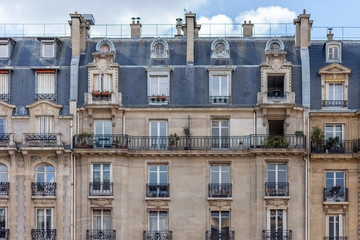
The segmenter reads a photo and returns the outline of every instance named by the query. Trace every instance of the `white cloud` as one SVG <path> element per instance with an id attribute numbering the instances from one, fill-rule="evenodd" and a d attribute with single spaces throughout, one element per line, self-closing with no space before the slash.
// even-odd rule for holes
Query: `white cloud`
<path id="1" fill-rule="evenodd" d="M 200 36 L 223 36 L 225 33 L 229 35 L 234 35 L 242 33 L 238 26 L 234 25 L 233 20 L 229 17 L 225 15 L 220 14 L 212 17 L 210 19 L 206 17 L 202 16 L 196 21 L 201 24 Z"/>

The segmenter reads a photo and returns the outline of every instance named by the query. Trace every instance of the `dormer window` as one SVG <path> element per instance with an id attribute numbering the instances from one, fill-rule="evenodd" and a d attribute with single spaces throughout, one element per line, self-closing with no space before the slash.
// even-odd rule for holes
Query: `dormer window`
<path id="1" fill-rule="evenodd" d="M 273 42 L 270 46 L 270 50 L 273 51 L 279 51 L 280 50 L 280 46 L 277 42 Z"/>
<path id="2" fill-rule="evenodd" d="M 15 41 L 10 38 L 0 38 L 0 58 L 10 58 L 12 49 L 15 44 Z"/>
<path id="3" fill-rule="evenodd" d="M 225 59 L 230 57 L 230 51 L 229 44 L 226 40 L 222 39 L 216 39 L 216 40 L 212 42 L 211 49 L 211 58 L 220 59 Z"/>
<path id="4" fill-rule="evenodd" d="M 47 58 L 53 58 L 54 56 L 54 43 L 43 43 L 42 46 L 42 57 Z"/>
<path id="5" fill-rule="evenodd" d="M 114 53 L 115 55 L 115 48 L 112 42 L 108 39 L 104 39 L 100 41 L 99 41 L 96 46 L 96 51 L 102 53 Z"/>
<path id="6" fill-rule="evenodd" d="M 9 49 L 8 44 L 0 44 L 0 58 L 8 58 L 9 54 Z"/>
<path id="7" fill-rule="evenodd" d="M 150 50 L 150 58 L 153 59 L 167 59 L 169 56 L 169 47 L 167 43 L 167 42 L 162 39 L 157 39 L 151 43 Z"/>
<path id="8" fill-rule="evenodd" d="M 157 57 L 162 58 L 160 57 L 164 56 L 165 52 L 165 47 L 163 43 L 157 43 L 156 45 L 155 43 L 154 49 L 154 53 Z"/>
<path id="9" fill-rule="evenodd" d="M 326 43 L 326 61 L 329 62 L 341 62 L 341 43 L 339 42 L 331 41 Z"/>

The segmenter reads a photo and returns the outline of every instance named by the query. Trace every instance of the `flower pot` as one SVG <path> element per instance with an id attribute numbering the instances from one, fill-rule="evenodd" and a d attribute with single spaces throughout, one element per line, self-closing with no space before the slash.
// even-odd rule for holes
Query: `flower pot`
<path id="1" fill-rule="evenodd" d="M 100 96 L 101 94 L 101 92 L 93 92 L 93 94 L 92 92 L 93 96 Z"/>

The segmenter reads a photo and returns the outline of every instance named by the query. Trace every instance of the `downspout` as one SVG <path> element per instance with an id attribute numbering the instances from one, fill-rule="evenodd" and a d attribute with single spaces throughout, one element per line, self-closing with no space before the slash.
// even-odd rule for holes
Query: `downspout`
<path id="1" fill-rule="evenodd" d="M 305 203 L 305 240 L 309 240 L 309 214 L 309 197 L 310 185 L 309 178 L 310 158 L 310 132 L 309 110 L 308 110 L 306 115 L 307 115 L 306 121 L 307 123 L 307 130 L 306 147 L 307 153 L 305 156 Z M 304 111 L 304 117 L 305 115 L 305 109 Z"/>

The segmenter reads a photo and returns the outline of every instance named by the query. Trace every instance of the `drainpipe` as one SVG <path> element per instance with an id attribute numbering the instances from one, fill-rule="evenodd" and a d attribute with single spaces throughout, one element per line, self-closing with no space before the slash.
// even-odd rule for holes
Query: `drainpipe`
<path id="1" fill-rule="evenodd" d="M 309 139 L 310 129 L 309 112 L 308 110 L 306 114 L 307 116 L 306 121 L 307 127 L 307 131 L 306 147 L 307 153 L 304 157 L 305 163 L 305 240 L 309 240 L 309 197 L 310 185 L 309 178 L 310 158 L 310 148 Z M 304 117 L 305 115 L 305 108 L 304 110 Z"/>

